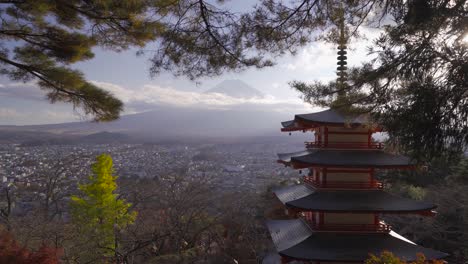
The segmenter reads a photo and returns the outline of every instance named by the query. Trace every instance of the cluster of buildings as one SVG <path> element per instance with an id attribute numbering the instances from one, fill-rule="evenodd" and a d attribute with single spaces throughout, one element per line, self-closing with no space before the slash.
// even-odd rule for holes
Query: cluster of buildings
<path id="1" fill-rule="evenodd" d="M 172 144 L 113 144 L 91 145 L 86 144 L 70 145 L 46 145 L 32 146 L 17 144 L 0 144 L 0 192 L 23 190 L 21 196 L 15 202 L 16 208 L 21 211 L 26 211 L 34 208 L 36 203 L 40 202 L 37 197 L 44 197 L 45 184 L 50 177 L 56 177 L 60 183 L 56 188 L 65 196 L 73 194 L 76 190 L 77 183 L 90 174 L 90 166 L 96 156 L 102 153 L 110 153 L 113 159 L 117 176 L 131 179 L 148 178 L 160 180 L 181 176 L 188 180 L 201 178 L 221 189 L 237 191 L 242 190 L 265 191 L 265 187 L 281 180 L 297 178 L 297 174 L 277 165 L 272 161 L 273 155 L 269 156 L 263 153 L 274 153 L 277 149 L 281 149 L 281 144 L 261 143 L 253 144 L 204 144 L 194 145 Z M 0 200 L 0 207 L 4 207 L 6 202 L 2 193 Z"/>

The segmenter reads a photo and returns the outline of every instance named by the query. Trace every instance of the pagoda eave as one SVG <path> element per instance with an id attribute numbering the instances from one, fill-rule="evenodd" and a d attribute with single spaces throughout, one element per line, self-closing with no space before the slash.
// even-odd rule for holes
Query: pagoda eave
<path id="1" fill-rule="evenodd" d="M 295 169 L 320 168 L 364 168 L 387 169 L 411 170 L 417 169 L 417 165 L 387 165 L 365 164 L 360 165 L 344 164 L 336 164 L 314 163 L 310 163 L 300 162 L 296 161 L 286 162 L 279 160 L 277 162 L 285 165 L 289 167 L 289 166 Z"/>
<path id="2" fill-rule="evenodd" d="M 347 150 L 325 149 L 306 149 L 306 150 L 290 153 L 282 153 L 278 154 L 278 162 L 296 169 L 313 168 L 366 168 L 397 169 L 414 169 L 418 166 L 408 158 L 408 157 L 386 153 L 380 150 L 368 150 L 364 151 L 360 150 Z"/>
<path id="3" fill-rule="evenodd" d="M 398 257 L 409 261 L 415 261 L 418 253 L 423 253 L 429 259 L 442 259 L 448 255 L 442 252 L 422 247 L 417 245 L 394 232 L 373 234 L 351 234 L 319 232 L 315 232 L 307 226 L 303 220 L 297 219 L 295 220 L 271 220 L 266 223 L 278 252 L 281 256 L 287 259 L 302 261 L 339 262 L 362 262 L 368 258 L 370 254 L 379 254 L 384 251 L 390 251 Z"/>
<path id="4" fill-rule="evenodd" d="M 289 209 L 302 212 L 318 212 L 341 213 L 374 213 L 397 214 L 413 213 L 427 215 L 433 214 L 433 210 L 438 207 L 434 204 L 429 202 L 416 201 L 391 194 L 383 190 L 348 190 L 330 191 L 318 190 L 303 184 L 299 185 L 293 185 L 273 190 L 279 201 L 285 205 Z"/>
<path id="5" fill-rule="evenodd" d="M 410 214 L 425 215 L 423 216 L 430 215 L 434 215 L 434 210 L 438 207 L 436 206 L 435 206 L 429 209 L 421 210 L 410 210 L 406 211 L 402 210 L 398 211 L 388 210 L 377 210 L 379 209 L 371 210 L 338 210 L 328 209 L 330 210 L 324 209 L 307 209 L 300 207 L 295 206 L 288 203 L 286 206 L 289 209 L 295 210 L 303 212 L 308 211 L 327 213 L 343 213 L 372 214 L 376 213 L 389 215 L 390 214 L 404 214 L 402 215 Z"/>
<path id="6" fill-rule="evenodd" d="M 387 169 L 411 170 L 415 170 L 418 166 L 413 164 L 411 165 L 387 165 L 365 164 L 361 165 L 339 164 L 335 164 L 313 163 L 309 163 L 294 161 L 285 161 L 278 158 L 277 162 L 286 166 L 287 167 L 291 167 L 294 169 L 302 169 L 313 168 L 317 169 L 330 168 L 364 168 Z"/>
<path id="7" fill-rule="evenodd" d="M 294 121 L 301 122 L 308 124 L 315 123 L 336 124 L 353 124 L 364 125 L 369 123 L 369 115 L 364 114 L 358 115 L 344 115 L 338 111 L 334 109 L 328 109 L 323 111 L 313 113 L 305 114 L 298 114 L 294 116 Z"/>
<path id="8" fill-rule="evenodd" d="M 310 121 L 305 119 L 299 118 L 301 117 L 296 117 L 294 121 L 298 126 L 307 127 L 315 127 L 324 126 L 337 127 L 341 127 L 346 126 L 352 128 L 359 127 L 365 125 L 362 123 L 355 123 L 335 122 L 323 122 L 325 121 L 320 122 L 314 121 Z"/>
<path id="9" fill-rule="evenodd" d="M 319 122 L 308 122 L 310 123 L 302 122 L 293 122 L 292 124 L 285 126 L 281 129 L 282 132 L 286 132 L 305 131 L 313 131 L 322 126 L 333 127 L 344 127 L 345 125 L 351 127 L 358 127 L 363 125 L 358 123 L 354 124 L 335 123 Z M 384 131 L 383 127 L 378 126 L 376 127 L 372 127 L 370 130 L 371 133 L 380 132 Z M 285 121 L 288 122 L 290 121 Z"/>
<path id="10" fill-rule="evenodd" d="M 285 121 L 281 123 L 283 127 L 282 131 L 286 132 L 304 130 L 309 130 L 318 127 L 322 126 L 335 127 L 345 127 L 354 128 L 362 126 L 369 126 L 370 124 L 369 116 L 365 114 L 361 115 L 348 116 L 348 117 L 342 115 L 336 110 L 332 109 L 328 109 L 323 111 L 309 114 L 303 114 L 295 115 L 294 120 Z M 384 129 L 379 125 L 373 125 L 371 129 L 374 132 L 380 132 Z"/>

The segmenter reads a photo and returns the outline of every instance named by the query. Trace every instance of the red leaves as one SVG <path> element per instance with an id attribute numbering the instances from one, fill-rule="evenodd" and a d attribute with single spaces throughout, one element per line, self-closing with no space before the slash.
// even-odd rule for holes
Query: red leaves
<path id="1" fill-rule="evenodd" d="M 60 263 L 59 257 L 61 254 L 61 250 L 53 247 L 49 247 L 44 244 L 36 251 L 32 251 L 25 247 L 20 245 L 13 237 L 10 233 L 4 231 L 0 233 L 0 264 L 8 264 L 12 263 L 21 264 L 56 264 Z"/>

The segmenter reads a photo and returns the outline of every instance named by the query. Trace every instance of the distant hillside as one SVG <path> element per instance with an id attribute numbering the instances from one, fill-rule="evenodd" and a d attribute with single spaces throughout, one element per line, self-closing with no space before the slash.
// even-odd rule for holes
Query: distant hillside
<path id="1" fill-rule="evenodd" d="M 124 143 L 129 141 L 130 139 L 129 135 L 128 135 L 121 133 L 114 133 L 106 131 L 102 131 L 104 132 L 100 132 L 84 136 L 78 139 L 80 143 L 95 144 L 100 144 L 119 143 Z"/>
<path id="2" fill-rule="evenodd" d="M 22 127 L 8 126 L 8 130 L 0 126 L 0 144 L 7 143 L 22 143 L 30 145 L 38 145 L 49 144 L 53 142 L 62 143 L 75 139 L 75 137 L 66 135 L 62 135 L 58 138 L 56 134 L 44 131 L 40 131 L 28 129 Z"/>
<path id="3" fill-rule="evenodd" d="M 229 110 L 184 108 L 165 106 L 159 106 L 153 111 L 123 116 L 116 121 L 104 123 L 86 122 L 75 122 L 59 124 L 20 126 L 0 126 L 0 131 L 10 140 L 14 138 L 18 131 L 29 137 L 42 138 L 43 134 L 49 139 L 57 136 L 77 139 L 83 142 L 110 142 L 127 141 L 129 136 L 131 140 L 148 141 L 175 140 L 175 141 L 205 139 L 214 139 L 219 140 L 228 139 L 232 140 L 236 139 L 258 137 L 287 137 L 286 134 L 280 132 L 280 122 L 292 118 L 294 113 L 277 112 L 270 106 L 264 106 L 252 107 L 252 105 L 241 105 Z"/>
<path id="4" fill-rule="evenodd" d="M 135 141 L 130 136 L 122 133 L 115 133 L 104 131 L 83 136 L 70 134 L 55 133 L 25 130 L 25 127 L 16 127 L 17 131 L 2 131 L 0 126 L 0 144 L 5 143 L 15 143 L 27 146 L 54 145 L 62 145 L 85 144 L 99 144 L 122 143 L 130 143 Z"/>
<path id="5" fill-rule="evenodd" d="M 0 126 L 0 142 L 3 134 L 3 142 L 19 141 L 23 143 L 25 139 L 32 144 L 47 144 L 51 142 L 64 142 L 72 144 L 77 142 L 88 143 L 99 143 L 155 141 L 181 141 L 214 140 L 220 141 L 229 140 L 245 140 L 255 138 L 256 140 L 287 136 L 280 132 L 280 122 L 291 119 L 297 113 L 296 109 L 299 105 L 289 104 L 265 104 L 245 103 L 236 105 L 230 105 L 228 109 L 222 109 L 202 108 L 198 106 L 186 107 L 180 107 L 165 105 L 154 106 L 152 111 L 121 116 L 118 120 L 111 122 L 98 123 L 92 122 L 74 122 L 58 124 L 19 126 Z M 225 80 L 205 93 L 218 93 L 237 98 L 255 98 L 264 97 L 264 94 L 239 80 Z M 287 111 L 279 109 L 292 109 Z"/>
<path id="6" fill-rule="evenodd" d="M 226 80 L 216 85 L 216 86 L 208 90 L 204 93 L 217 93 L 226 95 L 237 98 L 255 98 L 253 97 L 262 98 L 266 96 L 263 93 L 252 87 L 240 80 Z"/>

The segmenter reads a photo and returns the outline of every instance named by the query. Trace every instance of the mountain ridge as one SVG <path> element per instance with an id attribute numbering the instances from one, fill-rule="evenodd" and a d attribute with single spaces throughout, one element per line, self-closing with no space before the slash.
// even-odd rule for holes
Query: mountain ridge
<path id="1" fill-rule="evenodd" d="M 265 94 L 254 88 L 242 81 L 237 79 L 233 79 L 229 80 L 225 80 L 219 83 L 212 88 L 203 93 L 216 93 L 225 95 L 236 98 L 242 98 L 246 99 L 255 98 L 264 98 Z"/>
<path id="2" fill-rule="evenodd" d="M 19 126 L 0 126 L 0 131 L 8 132 L 21 131 L 34 131 L 59 135 L 82 136 L 103 132 L 120 133 L 143 138 L 150 140 L 186 138 L 236 138 L 269 135 L 280 135 L 280 122 L 290 118 L 291 114 L 278 112 L 266 107 L 262 110 L 256 109 L 244 109 L 241 107 L 234 109 L 204 109 L 182 108 L 165 106 L 161 106 L 151 111 L 128 115 L 124 115 L 116 121 L 103 123 L 87 122 L 74 122 L 58 124 L 35 125 Z"/>

